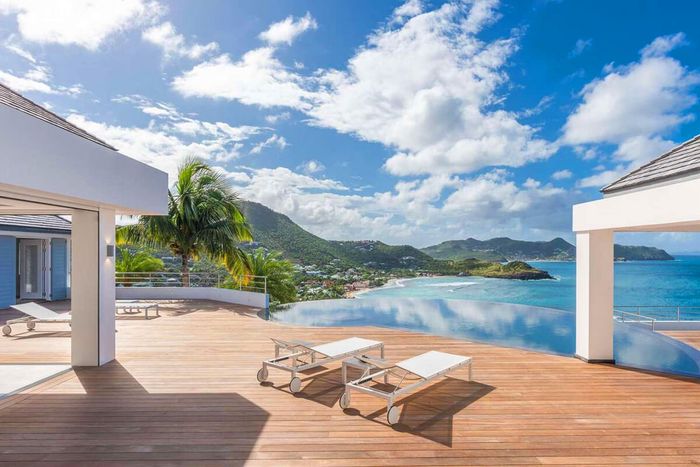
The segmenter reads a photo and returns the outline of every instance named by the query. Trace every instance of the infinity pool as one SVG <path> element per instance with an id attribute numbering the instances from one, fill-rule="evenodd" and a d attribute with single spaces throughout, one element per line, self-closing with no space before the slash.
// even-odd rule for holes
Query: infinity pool
<path id="1" fill-rule="evenodd" d="M 570 312 L 532 306 L 478 301 L 401 298 L 365 298 L 352 300 L 331 300 L 294 303 L 286 309 L 270 313 L 269 319 L 291 324 L 310 326 L 381 326 L 491 343 L 498 345 L 571 356 L 575 350 L 575 315 Z M 614 334 L 615 359 L 618 364 L 639 368 L 700 377 L 700 351 L 666 336 L 653 332 L 642 325 L 616 322 Z"/>

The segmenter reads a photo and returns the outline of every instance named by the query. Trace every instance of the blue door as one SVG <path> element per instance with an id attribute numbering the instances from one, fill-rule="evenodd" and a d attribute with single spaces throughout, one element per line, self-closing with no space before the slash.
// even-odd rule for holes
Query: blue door
<path id="1" fill-rule="evenodd" d="M 51 241 L 51 300 L 63 300 L 67 298 L 67 239 L 53 238 Z"/>
<path id="2" fill-rule="evenodd" d="M 0 308 L 5 308 L 16 303 L 16 294 L 17 288 L 16 284 L 17 278 L 17 273 L 16 269 L 17 263 L 16 257 L 17 247 L 17 241 L 15 237 L 5 236 L 0 236 Z"/>

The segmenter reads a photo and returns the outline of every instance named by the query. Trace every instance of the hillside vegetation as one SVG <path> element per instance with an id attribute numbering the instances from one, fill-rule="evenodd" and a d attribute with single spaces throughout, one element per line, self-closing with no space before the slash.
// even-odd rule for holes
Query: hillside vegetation
<path id="1" fill-rule="evenodd" d="M 438 274 L 475 275 L 489 277 L 524 279 L 539 279 L 550 278 L 549 274 L 520 261 L 504 264 L 488 260 L 470 260 L 447 261 L 433 258 L 429 255 L 409 245 L 388 245 L 382 242 L 369 240 L 359 241 L 328 241 L 310 233 L 299 226 L 286 216 L 255 202 L 241 202 L 242 209 L 251 227 L 254 240 L 250 247 L 262 246 L 270 250 L 280 251 L 285 257 L 303 265 L 316 265 L 320 267 L 332 263 L 340 269 L 347 268 L 362 268 L 388 270 L 417 270 Z"/>
<path id="2" fill-rule="evenodd" d="M 576 250 L 575 246 L 563 239 L 558 237 L 550 241 L 527 241 L 515 240 L 505 237 L 501 237 L 483 241 L 472 238 L 448 241 L 421 249 L 425 253 L 436 259 L 453 260 L 472 258 L 489 261 L 538 260 L 548 260 L 571 261 L 575 260 Z M 628 246 L 616 244 L 614 248 L 615 258 L 619 260 L 671 260 L 674 258 L 663 250 L 654 247 L 638 246 Z"/>

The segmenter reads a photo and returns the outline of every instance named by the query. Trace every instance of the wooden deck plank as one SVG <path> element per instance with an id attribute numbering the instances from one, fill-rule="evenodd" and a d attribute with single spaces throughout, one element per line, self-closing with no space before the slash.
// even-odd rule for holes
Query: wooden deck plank
<path id="1" fill-rule="evenodd" d="M 697 349 L 700 349 L 700 330 L 686 330 L 682 331 L 657 331 L 663 334 L 678 340 L 687 344 Z"/>
<path id="2" fill-rule="evenodd" d="M 400 465 L 537 465 L 700 464 L 700 385 L 697 380 L 665 376 L 604 365 L 588 365 L 575 359 L 382 328 L 303 328 L 262 321 L 251 309 L 209 302 L 164 303 L 162 319 L 117 321 L 117 361 L 101 368 L 76 369 L 0 402 L 0 461 L 16 464 L 79 463 L 98 465 Z M 269 337 L 301 338 L 322 342 L 356 335 L 384 341 L 389 359 L 402 359 L 433 349 L 474 357 L 474 383 L 464 382 L 464 371 L 404 400 L 401 423 L 396 430 L 385 425 L 385 408 L 380 400 L 354 393 L 352 407 L 344 413 L 337 405 L 342 390 L 338 365 L 304 378 L 303 392 L 295 397 L 287 391 L 288 374 L 271 370 L 272 384 L 259 385 L 254 377 L 262 359 L 270 356 L 272 346 Z M 19 332 L 16 336 L 0 339 L 0 363 L 67 361 L 70 343 L 65 325 L 44 325 L 47 332 Z"/>

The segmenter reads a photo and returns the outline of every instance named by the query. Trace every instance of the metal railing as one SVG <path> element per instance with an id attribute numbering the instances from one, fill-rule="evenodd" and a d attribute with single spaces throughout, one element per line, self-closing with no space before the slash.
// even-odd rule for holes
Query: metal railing
<path id="1" fill-rule="evenodd" d="M 639 314 L 641 313 L 628 312 L 617 309 L 614 309 L 614 316 L 622 322 L 630 322 L 644 324 L 650 326 L 652 331 L 655 330 L 656 319 L 652 317 Z"/>
<path id="2" fill-rule="evenodd" d="M 700 321 L 700 306 L 689 306 L 667 305 L 650 306 L 644 305 L 632 305 L 628 306 L 615 306 L 614 309 L 622 312 L 639 315 L 644 315 L 653 318 L 658 321 Z"/>
<path id="3" fill-rule="evenodd" d="M 262 293 L 267 293 L 267 276 L 244 275 L 236 276 L 225 274 L 190 272 L 186 278 L 181 272 L 115 272 L 116 287 L 210 287 L 223 288 Z"/>

